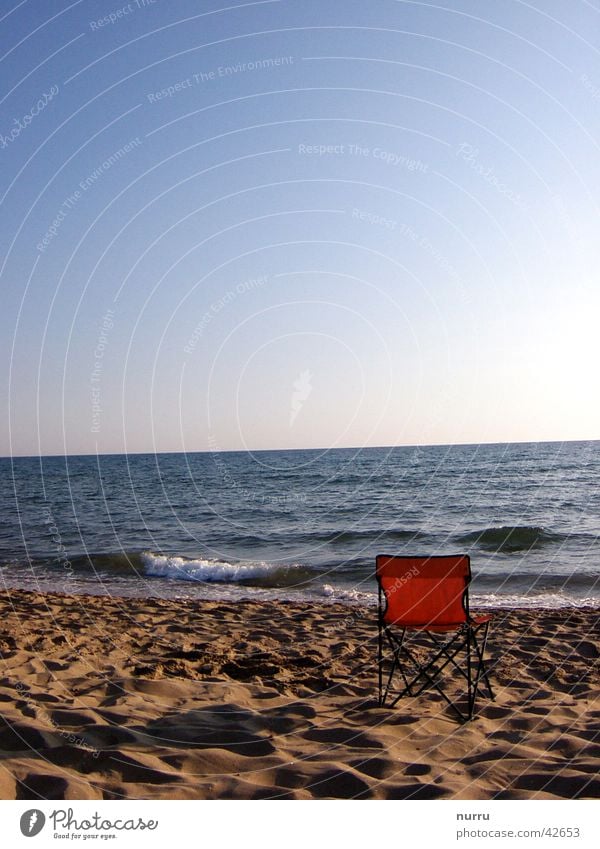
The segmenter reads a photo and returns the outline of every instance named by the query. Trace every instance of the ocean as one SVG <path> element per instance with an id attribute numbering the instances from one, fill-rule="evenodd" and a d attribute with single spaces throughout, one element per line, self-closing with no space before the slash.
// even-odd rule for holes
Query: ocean
<path id="1" fill-rule="evenodd" d="M 471 591 L 472 607 L 583 607 L 600 605 L 600 441 L 282 451 L 114 455 L 0 459 L 0 585 L 6 588 L 143 597 L 226 600 L 259 598 L 376 604 L 374 568 L 376 554 L 469 553 L 474 577 Z"/>

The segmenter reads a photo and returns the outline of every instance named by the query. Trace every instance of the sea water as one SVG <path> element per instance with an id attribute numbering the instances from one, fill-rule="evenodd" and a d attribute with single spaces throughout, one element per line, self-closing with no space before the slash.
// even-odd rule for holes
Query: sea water
<path id="1" fill-rule="evenodd" d="M 471 596 L 478 607 L 520 606 L 539 607 L 591 606 L 600 604 L 600 441 L 319 450 L 82 456 L 0 459 L 0 586 L 67 592 L 179 598 L 237 599 L 241 597 L 375 603 L 375 555 L 469 553 L 474 577 Z"/>

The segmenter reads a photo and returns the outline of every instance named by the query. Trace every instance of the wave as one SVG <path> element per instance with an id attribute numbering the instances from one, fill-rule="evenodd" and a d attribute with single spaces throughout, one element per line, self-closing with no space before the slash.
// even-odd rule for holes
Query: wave
<path id="1" fill-rule="evenodd" d="M 457 542 L 468 545 L 476 545 L 484 550 L 510 553 L 527 550 L 549 544 L 554 544 L 565 541 L 570 535 L 547 531 L 544 527 L 534 526 L 503 526 L 486 528 L 480 531 L 474 531 L 456 537 Z"/>
<path id="2" fill-rule="evenodd" d="M 314 541 L 320 541 L 335 545 L 370 540 L 376 541 L 381 540 L 421 540 L 429 537 L 429 534 L 415 530 L 411 530 L 388 528 L 379 528 L 377 529 L 347 530 L 310 532 L 302 534 L 302 539 Z"/>
<path id="3" fill-rule="evenodd" d="M 135 552 L 119 552 L 115 553 L 100 553 L 74 556 L 69 559 L 68 564 L 75 572 L 109 573 L 113 575 L 128 576 L 135 574 L 143 574 L 144 569 L 140 553 Z"/>
<path id="4" fill-rule="evenodd" d="M 600 605 L 600 598 L 599 594 L 581 596 L 559 590 L 552 592 L 541 592 L 503 593 L 499 592 L 479 593 L 473 593 L 470 598 L 472 609 L 501 609 L 516 610 L 520 609 L 541 610 L 554 610 L 575 608 L 584 609 L 597 609 Z M 331 601 L 352 607 L 357 606 L 371 610 L 377 605 L 377 593 L 361 590 L 336 587 L 325 583 L 320 589 L 319 595 Z"/>
<path id="5" fill-rule="evenodd" d="M 71 561 L 78 566 L 72 574 L 62 566 L 45 563 L 11 559 L 0 563 L 2 586 L 72 594 L 110 594 L 139 597 L 205 597 L 225 599 L 243 597 L 245 593 L 262 593 L 264 597 L 285 600 L 323 601 L 371 608 L 378 602 L 373 575 L 356 574 L 356 581 L 338 581 L 336 575 L 330 574 L 331 583 L 324 583 L 328 571 L 298 564 L 286 565 L 246 561 L 235 563 L 213 559 L 161 555 L 150 551 L 139 554 L 102 555 Z M 600 608 L 600 589 L 594 575 L 517 573 L 488 575 L 484 572 L 475 577 L 471 596 L 472 608 L 505 608 L 558 609 L 573 607 Z"/>
<path id="6" fill-rule="evenodd" d="M 168 556 L 145 552 L 140 556 L 146 575 L 165 578 L 210 583 L 233 583 L 247 586 L 270 587 L 287 587 L 304 585 L 310 582 L 314 575 L 312 571 L 300 565 L 281 565 L 262 562 L 248 562 L 232 563 L 215 559 L 201 558 L 189 559 L 178 556 Z"/>
<path id="7" fill-rule="evenodd" d="M 121 553 L 77 554 L 65 554 L 60 558 L 55 556 L 49 557 L 40 556 L 32 557 L 12 557 L 2 558 L 0 568 L 13 569 L 18 569 L 24 573 L 39 574 L 41 570 L 55 571 L 60 574 L 67 575 L 72 573 L 95 574 L 102 573 L 119 576 L 130 576 L 137 574 L 143 574 L 143 566 L 140 554 L 133 552 L 119 552 Z"/>
<path id="8" fill-rule="evenodd" d="M 287 565 L 248 561 L 234 563 L 210 558 L 199 558 L 164 555 L 148 552 L 130 552 L 77 555 L 59 564 L 54 560 L 43 559 L 26 561 L 12 559 L 3 561 L 0 565 L 6 569 L 26 575 L 39 577 L 47 572 L 59 574 L 65 577 L 74 576 L 115 579 L 128 578 L 161 578 L 208 583 L 227 583 L 268 588 L 305 586 L 315 578 L 315 571 L 309 567 L 298 564 Z"/>

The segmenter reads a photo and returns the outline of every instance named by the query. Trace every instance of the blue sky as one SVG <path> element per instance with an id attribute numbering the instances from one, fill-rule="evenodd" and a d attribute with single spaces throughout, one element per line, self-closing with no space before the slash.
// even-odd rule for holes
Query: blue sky
<path id="1" fill-rule="evenodd" d="M 600 163 L 600 11 L 582 0 L 549 2 L 317 2 L 207 3 L 31 2 L 2 4 L 0 120 L 0 292 L 1 398 L 0 454 L 220 450 L 600 438 L 600 405 L 597 388 L 600 243 L 597 237 Z"/>

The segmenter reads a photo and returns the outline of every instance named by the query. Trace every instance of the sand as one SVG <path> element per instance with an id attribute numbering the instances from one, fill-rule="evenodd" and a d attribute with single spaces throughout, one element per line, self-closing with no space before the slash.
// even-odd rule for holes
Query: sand
<path id="1" fill-rule="evenodd" d="M 437 693 L 402 700 L 393 710 L 376 706 L 376 612 L 339 606 L 246 601 L 239 604 L 69 596 L 6 590 L 0 598 L 0 799 L 234 798 L 507 799 L 596 798 L 600 795 L 600 714 L 598 679 L 598 611 L 496 611 L 488 645 L 496 700 L 480 699 L 476 719 L 461 726 Z"/>

